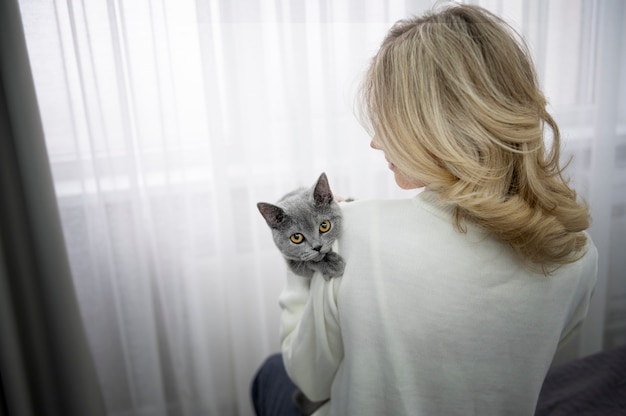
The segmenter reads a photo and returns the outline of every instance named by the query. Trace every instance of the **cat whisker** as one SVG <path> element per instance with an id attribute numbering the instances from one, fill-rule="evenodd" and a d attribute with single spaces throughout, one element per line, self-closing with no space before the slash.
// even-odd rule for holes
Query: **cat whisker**
<path id="1" fill-rule="evenodd" d="M 301 259 L 304 261 L 319 261 L 323 259 L 326 253 L 314 251 L 314 252 L 305 253 L 302 257 Z"/>
<path id="2" fill-rule="evenodd" d="M 320 253 L 306 253 L 302 255 L 301 260 L 304 261 L 310 261 L 314 259 Z"/>

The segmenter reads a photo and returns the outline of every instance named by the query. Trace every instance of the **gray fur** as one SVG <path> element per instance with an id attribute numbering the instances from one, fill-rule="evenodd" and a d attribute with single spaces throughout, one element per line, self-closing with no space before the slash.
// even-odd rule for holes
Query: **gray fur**
<path id="1" fill-rule="evenodd" d="M 260 202 L 256 205 L 272 231 L 274 242 L 292 271 L 301 276 L 312 277 L 315 271 L 320 271 L 326 280 L 343 275 L 345 264 L 343 258 L 332 250 L 332 245 L 341 233 L 342 218 L 341 209 L 333 197 L 326 175 L 322 173 L 314 186 L 310 188 L 301 188 L 287 194 L 275 204 Z M 304 238 L 301 244 L 296 244 L 289 239 L 293 234 L 301 234 Z M 320 225 L 325 221 L 330 221 L 331 225 L 329 232 L 320 232 Z"/>

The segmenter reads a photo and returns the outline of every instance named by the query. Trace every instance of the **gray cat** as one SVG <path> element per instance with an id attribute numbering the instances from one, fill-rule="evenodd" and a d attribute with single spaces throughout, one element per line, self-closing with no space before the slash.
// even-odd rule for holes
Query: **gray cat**
<path id="1" fill-rule="evenodd" d="M 343 275 L 345 264 L 343 258 L 332 250 L 332 245 L 340 234 L 342 219 L 341 209 L 335 200 L 329 186 L 326 174 L 322 173 L 313 188 L 301 188 L 287 194 L 275 204 L 259 202 L 257 207 L 272 231 L 274 242 L 292 271 L 300 276 L 311 277 L 318 270 L 326 280 Z"/>

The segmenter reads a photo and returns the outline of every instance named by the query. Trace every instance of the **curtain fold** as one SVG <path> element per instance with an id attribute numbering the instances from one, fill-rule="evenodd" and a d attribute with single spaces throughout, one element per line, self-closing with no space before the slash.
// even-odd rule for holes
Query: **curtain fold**
<path id="1" fill-rule="evenodd" d="M 623 161 L 619 159 L 618 148 L 624 148 L 624 143 L 618 143 L 620 106 L 619 97 L 620 71 L 624 72 L 620 56 L 614 51 L 620 51 L 624 36 L 623 26 L 626 9 L 622 1 L 602 2 L 598 11 L 601 24 L 598 28 L 598 42 L 596 67 L 592 69 L 596 72 L 595 87 L 595 107 L 593 115 L 594 125 L 593 131 L 594 139 L 591 144 L 591 155 L 589 180 L 591 184 L 588 196 L 594 219 L 590 232 L 598 249 L 599 257 L 599 280 L 594 293 L 595 298 L 591 305 L 583 330 L 581 348 L 583 353 L 588 354 L 601 350 L 604 340 L 605 322 L 607 318 L 606 300 L 611 266 L 610 258 L 617 255 L 618 246 L 612 247 L 611 228 L 616 225 L 614 213 L 618 207 L 625 207 L 613 195 L 616 190 L 624 192 L 623 174 L 617 168 Z M 626 267 L 618 267 L 613 270 L 615 283 L 626 286 Z M 618 285 L 618 293 L 625 293 Z M 621 228 L 622 236 L 626 229 Z M 618 227 L 616 236 L 620 235 Z"/>
<path id="2" fill-rule="evenodd" d="M 381 154 L 368 148 L 369 138 L 354 115 L 359 80 L 390 25 L 398 19 L 430 9 L 432 1 L 313 2 L 226 0 L 19 0 L 56 197 L 80 311 L 108 415 L 252 415 L 248 392 L 252 374 L 267 355 L 278 350 L 278 296 L 284 281 L 285 266 L 255 205 L 260 201 L 272 202 L 296 186 L 309 186 L 325 170 L 335 194 L 363 199 L 409 197 L 414 193 L 398 190 Z M 579 342 L 574 344 L 571 358 L 626 342 L 626 270 L 620 250 L 626 244 L 625 173 L 626 120 L 625 33 L 618 23 L 626 20 L 623 4 L 618 0 L 592 2 L 585 0 L 494 0 L 477 1 L 510 21 L 527 38 L 541 81 L 563 136 L 563 159 L 575 156 L 567 172 L 580 195 L 589 201 L 594 217 L 593 238 L 602 246 L 601 282 Z"/>
<path id="3" fill-rule="evenodd" d="M 0 7 L 0 131 L 2 138 L 0 144 L 0 283 L 2 306 L 0 321 L 1 348 L 0 353 L 0 371 L 2 382 L 3 410 L 10 414 L 31 415 L 105 415 L 105 409 L 79 311 L 63 236 L 43 134 L 17 1 L 3 1 Z"/>

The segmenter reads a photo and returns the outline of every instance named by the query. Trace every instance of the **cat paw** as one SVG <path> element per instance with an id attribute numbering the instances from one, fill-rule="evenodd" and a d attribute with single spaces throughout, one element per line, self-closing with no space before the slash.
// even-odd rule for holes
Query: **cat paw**
<path id="1" fill-rule="evenodd" d="M 325 269 L 322 273 L 325 280 L 327 281 L 334 277 L 338 277 L 342 276 L 345 268 L 345 261 L 341 256 L 336 253 L 331 251 L 332 252 L 327 253 L 325 259 Z"/>

